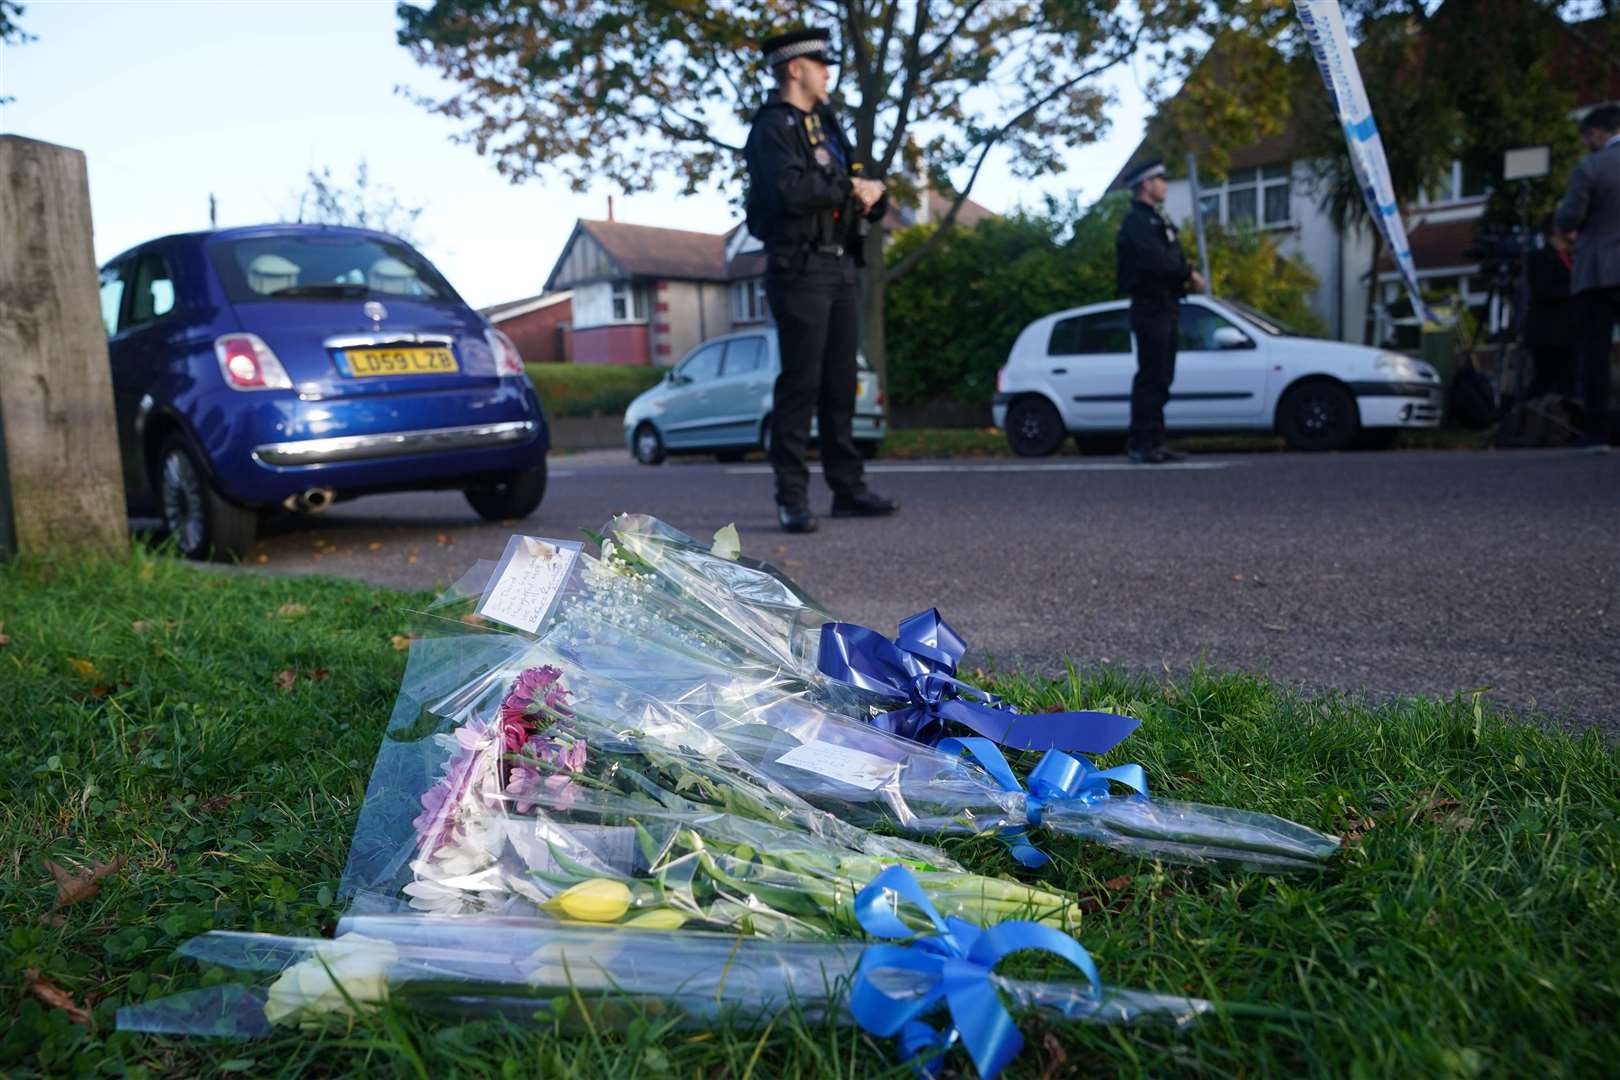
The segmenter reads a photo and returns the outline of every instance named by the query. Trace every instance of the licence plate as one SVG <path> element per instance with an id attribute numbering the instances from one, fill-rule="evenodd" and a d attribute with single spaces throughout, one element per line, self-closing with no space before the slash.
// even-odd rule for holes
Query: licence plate
<path id="1" fill-rule="evenodd" d="M 430 347 L 403 347 L 399 348 L 375 348 L 346 350 L 345 355 L 353 377 L 368 377 L 398 375 L 455 373 L 459 368 L 453 354 L 448 348 Z"/>

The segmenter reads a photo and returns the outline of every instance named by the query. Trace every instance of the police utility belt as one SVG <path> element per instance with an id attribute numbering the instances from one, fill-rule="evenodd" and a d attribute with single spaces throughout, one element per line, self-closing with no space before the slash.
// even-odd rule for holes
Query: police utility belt
<path id="1" fill-rule="evenodd" d="M 812 254 L 841 257 L 852 252 L 841 244 L 827 244 L 805 241 L 795 245 L 770 248 L 768 254 L 783 256 Z"/>

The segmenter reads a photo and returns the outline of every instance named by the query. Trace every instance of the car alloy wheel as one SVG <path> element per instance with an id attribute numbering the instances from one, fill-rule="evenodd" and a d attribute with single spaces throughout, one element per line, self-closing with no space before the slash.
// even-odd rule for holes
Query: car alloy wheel
<path id="1" fill-rule="evenodd" d="M 207 510 L 202 480 L 188 454 L 174 446 L 163 458 L 161 474 L 161 495 L 164 523 L 170 534 L 175 537 L 181 551 L 191 557 L 201 557 L 207 536 Z"/>
<path id="2" fill-rule="evenodd" d="M 1357 431 L 1357 419 L 1354 401 L 1346 390 L 1338 384 L 1324 380 L 1308 382 L 1289 390 L 1280 409 L 1280 430 L 1291 448 L 1309 452 L 1318 452 L 1342 450 L 1349 446 Z"/>
<path id="3" fill-rule="evenodd" d="M 633 437 L 634 455 L 637 461 L 645 465 L 656 465 L 662 462 L 666 456 L 662 441 L 656 429 L 649 423 L 642 423 L 636 430 Z"/>
<path id="4" fill-rule="evenodd" d="M 1018 456 L 1035 457 L 1049 456 L 1057 451 L 1067 434 L 1057 410 L 1045 397 L 1027 396 L 1013 402 L 1009 407 L 1006 419 L 1006 435 L 1011 448 Z"/>

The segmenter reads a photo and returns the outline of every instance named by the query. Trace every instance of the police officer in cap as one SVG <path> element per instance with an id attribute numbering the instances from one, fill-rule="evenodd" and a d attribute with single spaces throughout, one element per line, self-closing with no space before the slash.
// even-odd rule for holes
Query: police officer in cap
<path id="1" fill-rule="evenodd" d="M 747 229 L 762 241 L 767 255 L 766 295 L 778 331 L 782 368 L 775 385 L 769 455 L 775 474 L 778 521 L 786 532 L 813 532 L 818 525 L 809 505 L 809 473 L 805 458 L 812 415 L 819 420 L 819 443 L 825 479 L 833 491 L 832 516 L 877 516 L 893 513 L 898 505 L 869 491 L 852 430 L 857 381 L 859 295 L 856 272 L 865 232 L 887 210 L 883 184 L 857 175 L 860 170 L 828 105 L 829 33 L 807 28 L 763 41 L 764 61 L 775 77 L 776 88 L 753 119 L 745 151 L 750 183 L 747 201 Z"/>
<path id="2" fill-rule="evenodd" d="M 1165 447 L 1164 407 L 1169 400 L 1177 347 L 1180 301 L 1189 289 L 1201 291 L 1205 284 L 1201 275 L 1191 269 L 1177 238 L 1177 231 L 1159 210 L 1167 196 L 1168 182 L 1163 161 L 1155 160 L 1144 165 L 1127 179 L 1134 198 L 1115 241 L 1119 289 L 1130 296 L 1130 324 L 1136 342 L 1137 370 L 1132 385 L 1128 452 L 1131 462 L 1156 464 L 1181 460 L 1184 456 Z"/>

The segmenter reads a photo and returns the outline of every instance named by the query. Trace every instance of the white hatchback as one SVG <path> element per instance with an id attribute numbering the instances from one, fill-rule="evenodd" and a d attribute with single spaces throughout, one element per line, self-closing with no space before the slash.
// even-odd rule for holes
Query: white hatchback
<path id="1" fill-rule="evenodd" d="M 1251 307 L 1232 301 L 1193 295 L 1182 302 L 1175 376 L 1165 414 L 1166 426 L 1174 431 L 1265 430 L 1278 432 L 1295 450 L 1340 450 L 1354 443 L 1388 445 L 1401 428 L 1437 427 L 1442 415 L 1442 382 L 1433 366 L 1388 350 L 1306 337 Z M 1035 320 L 1021 332 L 997 378 L 992 415 L 1016 453 L 1027 457 L 1053 454 L 1071 433 L 1081 440 L 1128 431 L 1131 385 L 1136 368 L 1128 301 L 1122 300 L 1067 310 Z"/>

